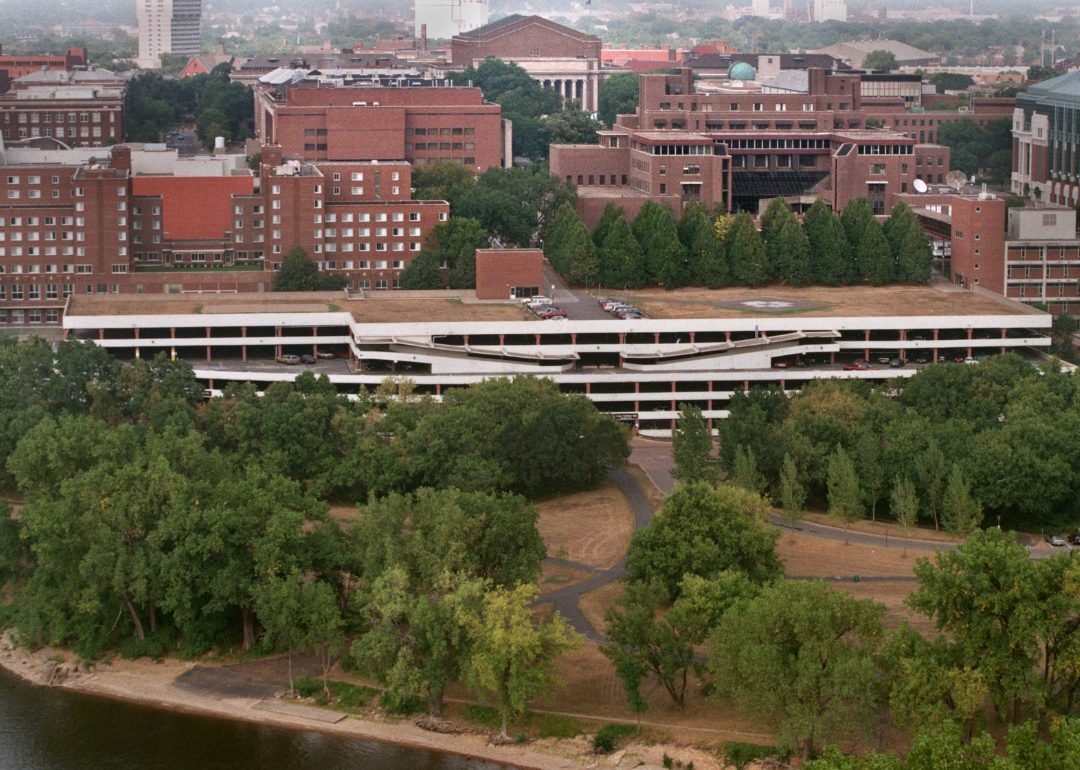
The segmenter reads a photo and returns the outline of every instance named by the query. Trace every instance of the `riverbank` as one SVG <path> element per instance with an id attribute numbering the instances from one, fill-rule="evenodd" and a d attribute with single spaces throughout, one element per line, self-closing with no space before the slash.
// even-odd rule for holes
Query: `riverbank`
<path id="1" fill-rule="evenodd" d="M 213 696 L 189 692 L 173 686 L 176 679 L 197 664 L 168 658 L 160 662 L 143 659 L 134 662 L 120 659 L 94 666 L 80 666 L 62 651 L 46 648 L 32 652 L 15 646 L 6 633 L 0 640 L 0 667 L 26 681 L 39 686 L 51 686 L 152 707 L 249 722 L 287 729 L 317 731 L 357 739 L 384 742 L 479 759 L 529 770 L 584 770 L 601 767 L 660 768 L 664 753 L 680 756 L 701 770 L 720 770 L 724 764 L 706 752 L 676 745 L 634 745 L 608 756 L 596 756 L 583 736 L 566 740 L 542 739 L 525 745 L 497 746 L 490 744 L 486 735 L 465 733 L 449 735 L 424 731 L 408 720 L 381 721 L 296 705 L 303 703 L 291 700 L 288 713 L 266 710 L 267 699 Z M 336 723 L 325 721 L 325 714 L 344 717 Z"/>

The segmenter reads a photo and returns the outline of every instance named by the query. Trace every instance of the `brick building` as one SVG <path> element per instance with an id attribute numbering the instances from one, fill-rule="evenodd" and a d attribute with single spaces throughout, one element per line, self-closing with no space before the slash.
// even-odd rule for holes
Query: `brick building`
<path id="1" fill-rule="evenodd" d="M 546 88 L 553 88 L 568 100 L 575 101 L 586 111 L 595 112 L 598 108 L 599 89 L 606 75 L 620 70 L 609 68 L 606 72 L 602 61 L 602 44 L 599 37 L 583 33 L 540 17 L 514 14 L 479 28 L 454 36 L 451 42 L 452 61 L 456 70 L 478 65 L 490 58 L 516 63 Z"/>
<path id="2" fill-rule="evenodd" d="M 476 254 L 476 297 L 481 300 L 514 299 L 526 298 L 542 294 L 544 286 L 543 269 L 543 251 L 539 249 L 477 249 Z"/>
<path id="3" fill-rule="evenodd" d="M 188 161 L 174 159 L 173 170 L 161 161 L 139 160 L 135 165 L 159 172 L 138 174 L 133 167 L 131 146 L 119 145 L 92 159 L 77 149 L 72 163 L 57 163 L 58 152 L 26 150 L 17 161 L 0 166 L 0 322 L 16 324 L 57 324 L 68 296 L 76 294 L 140 294 L 269 290 L 285 253 L 298 244 L 318 263 L 319 270 L 342 276 L 353 289 L 394 289 L 402 271 L 419 251 L 433 226 L 448 219 L 449 207 L 445 201 L 411 201 L 411 166 L 404 162 L 341 162 L 310 164 L 284 158 L 280 148 L 264 146 L 259 174 L 222 164 L 218 173 L 206 175 L 209 164 L 198 164 L 202 174 L 188 174 L 180 166 Z"/>
<path id="4" fill-rule="evenodd" d="M 8 83 L 29 74 L 44 70 L 73 70 L 80 67 L 88 67 L 88 53 L 86 48 L 68 48 L 64 56 L 54 55 L 16 55 L 4 54 L 0 45 L 0 73 L 4 73 L 0 81 Z M 0 87 L 0 93 L 5 93 L 8 87 Z"/>
<path id="5" fill-rule="evenodd" d="M 1080 202 L 1080 161 L 1077 154 L 1080 149 L 1080 127 L 1076 118 L 1080 105 L 1080 70 L 1032 85 L 1017 95 L 1013 121 L 1013 158 L 1012 191 L 1019 195 L 1037 194 L 1042 201 L 1070 205 Z"/>
<path id="6" fill-rule="evenodd" d="M 1080 276 L 1080 242 L 1076 229 L 1076 212 L 1073 208 L 1057 205 L 1033 207 L 1006 207 L 1005 197 L 968 187 L 958 191 L 947 188 L 933 188 L 925 194 L 901 196 L 919 217 L 928 236 L 949 243 L 951 253 L 945 270 L 955 284 L 969 289 L 978 287 L 1027 304 L 1045 304 L 1052 316 L 1064 312 L 1080 318 L 1080 294 L 1077 289 Z"/>
<path id="7" fill-rule="evenodd" d="M 761 202 L 781 195 L 804 207 L 820 196 L 838 211 L 853 197 L 866 196 L 879 214 L 888 213 L 897 195 L 909 192 L 914 181 L 941 182 L 949 169 L 949 150 L 894 131 L 866 130 L 859 75 L 812 69 L 806 74 L 806 92 L 775 91 L 737 81 L 695 83 L 688 68 L 675 75 L 645 75 L 640 78 L 639 108 L 634 115 L 620 115 L 611 131 L 601 132 L 600 145 L 552 145 L 550 160 L 551 173 L 578 185 L 578 210 L 592 227 L 607 202 L 615 202 L 632 217 L 648 199 L 669 205 L 678 215 L 684 202 L 699 201 L 731 211 L 747 210 L 757 214 Z"/>
<path id="8" fill-rule="evenodd" d="M 122 141 L 124 137 L 124 80 L 111 72 L 93 69 L 64 71 L 44 70 L 26 75 L 13 82 L 11 90 L 0 96 L 0 128 L 6 141 L 38 137 L 53 137 L 72 147 L 98 147 Z"/>
<path id="9" fill-rule="evenodd" d="M 401 87 L 378 86 L 343 86 L 316 84 L 283 85 L 265 82 L 271 76 L 265 76 L 255 91 L 255 131 L 264 144 L 277 144 L 286 156 L 299 157 L 310 162 L 372 160 L 408 161 L 416 165 L 441 161 L 459 162 L 479 173 L 491 167 L 509 166 L 512 162 L 511 123 L 502 120 L 500 105 L 486 102 L 479 88 L 449 86 L 442 81 L 425 81 L 428 85 Z"/>
<path id="10" fill-rule="evenodd" d="M 984 129 L 993 120 L 1011 120 L 1015 106 L 1015 99 L 1008 98 L 976 97 L 971 99 L 965 107 L 949 110 L 927 109 L 912 111 L 906 101 L 900 98 L 863 99 L 863 108 L 867 119 L 873 119 L 887 129 L 915 138 L 922 143 L 935 143 L 941 126 L 966 119 L 970 119 Z"/>

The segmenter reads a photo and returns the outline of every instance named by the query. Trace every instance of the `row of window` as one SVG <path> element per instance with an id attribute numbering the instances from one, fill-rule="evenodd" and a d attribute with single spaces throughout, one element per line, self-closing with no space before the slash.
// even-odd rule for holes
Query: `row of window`
<path id="1" fill-rule="evenodd" d="M 30 113 L 24 112 L 17 113 L 18 124 L 56 123 L 64 123 L 66 114 L 66 122 L 75 123 L 77 118 L 80 123 L 103 123 L 101 111 L 96 111 L 92 113 L 83 112 L 79 113 L 73 112 L 45 112 L 41 113 L 35 112 Z M 4 111 L 4 122 L 9 123 L 14 115 L 11 111 Z M 109 111 L 109 122 L 116 122 L 116 111 Z"/>
<path id="2" fill-rule="evenodd" d="M 452 136 L 475 135 L 475 127 L 453 128 L 432 128 L 405 128 L 405 136 Z"/>
<path id="3" fill-rule="evenodd" d="M 44 311 L 36 309 L 27 310 L 17 309 L 10 310 L 0 310 L 0 324 L 36 324 L 40 323 L 44 320 L 45 323 L 59 323 L 59 309 L 45 309 Z"/>
<path id="4" fill-rule="evenodd" d="M 97 139 L 108 138 L 116 139 L 118 136 L 115 127 L 109 127 L 106 134 L 101 126 L 75 128 L 71 127 L 65 128 L 61 126 L 54 127 L 46 126 L 42 128 L 34 127 L 27 128 L 23 127 L 18 128 L 17 135 L 19 139 L 42 137 L 53 137 L 61 139 L 68 138 L 72 139 L 81 138 L 87 139 L 92 137 Z M 4 138 L 9 140 L 13 138 L 12 129 L 4 128 Z"/>

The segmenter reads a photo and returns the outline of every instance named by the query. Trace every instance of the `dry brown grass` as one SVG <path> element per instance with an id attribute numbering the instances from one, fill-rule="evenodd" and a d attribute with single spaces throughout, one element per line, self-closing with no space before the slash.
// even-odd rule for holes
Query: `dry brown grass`
<path id="1" fill-rule="evenodd" d="M 335 303 L 352 314 L 358 323 L 410 323 L 458 321 L 536 321 L 537 317 L 523 308 L 519 303 L 509 304 L 464 304 L 455 300 L 434 298 L 430 299 L 377 299 L 358 301 L 346 301 Z"/>
<path id="2" fill-rule="evenodd" d="M 666 319 L 693 318 L 731 318 L 785 315 L 782 313 L 770 313 L 718 307 L 712 303 L 760 297 L 772 297 L 812 303 L 820 307 L 803 311 L 793 311 L 793 315 L 811 317 L 844 316 L 945 316 L 968 315 L 1016 315 L 1018 311 L 987 297 L 966 292 L 942 292 L 923 286 L 849 287 L 821 287 L 795 288 L 779 285 L 772 285 L 762 288 L 729 288 L 714 290 L 691 288 L 668 291 L 661 289 L 648 289 L 630 292 L 628 300 L 639 306 L 649 318 Z"/>
<path id="3" fill-rule="evenodd" d="M 604 619 L 605 610 L 616 602 L 623 592 L 623 585 L 621 581 L 615 581 L 585 594 L 578 600 L 578 607 L 589 623 L 601 634 L 606 634 L 606 623 Z"/>
<path id="4" fill-rule="evenodd" d="M 895 629 L 905 622 L 928 639 L 934 639 L 938 634 L 932 622 L 924 616 L 913 612 L 903 602 L 917 587 L 918 583 L 899 582 L 862 582 L 858 583 L 846 582 L 830 584 L 835 588 L 846 592 L 858 599 L 871 599 L 885 605 L 886 613 L 883 622 L 886 629 Z"/>
<path id="5" fill-rule="evenodd" d="M 905 559 L 902 548 L 892 546 L 888 548 L 853 543 L 845 545 L 843 541 L 820 538 L 783 530 L 777 542 L 777 553 L 785 562 L 787 575 L 793 577 L 850 577 L 856 575 L 863 577 L 913 577 L 912 567 L 919 556 L 930 555 L 929 552 L 909 550 Z"/>
<path id="6" fill-rule="evenodd" d="M 604 484 L 595 490 L 560 497 L 539 504 L 538 529 L 548 549 L 549 556 L 555 556 L 564 548 L 567 560 L 602 569 L 614 566 L 627 551 L 634 524 L 632 512 L 625 498 L 613 482 L 605 480 Z"/>
<path id="7" fill-rule="evenodd" d="M 658 489 L 641 466 L 633 463 L 627 470 L 642 491 L 649 500 L 653 508 L 654 513 L 659 512 L 665 499 L 665 495 Z"/>
<path id="8" fill-rule="evenodd" d="M 853 524 L 848 528 L 853 532 L 860 532 L 879 535 L 886 535 L 898 538 L 902 536 L 902 529 L 892 522 L 882 521 L 872 522 L 867 519 Z M 962 539 L 943 531 L 937 531 L 928 527 L 917 527 L 909 530 L 906 536 L 910 539 L 914 539 L 953 544 L 962 542 Z M 825 513 L 811 512 L 804 512 L 802 518 L 806 521 L 829 526 L 836 526 L 836 522 Z M 776 513 L 783 513 L 777 509 Z"/>
<path id="9" fill-rule="evenodd" d="M 541 595 L 575 584 L 592 577 L 594 573 L 579 570 L 563 565 L 543 561 L 539 583 L 539 589 Z"/>

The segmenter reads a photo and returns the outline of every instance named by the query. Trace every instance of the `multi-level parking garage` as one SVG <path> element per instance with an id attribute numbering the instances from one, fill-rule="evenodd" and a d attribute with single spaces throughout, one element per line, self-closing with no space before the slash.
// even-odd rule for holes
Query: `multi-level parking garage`
<path id="1" fill-rule="evenodd" d="M 665 435 L 673 428 L 679 402 L 695 404 L 711 419 L 724 418 L 732 394 L 772 383 L 792 392 L 819 378 L 887 379 L 913 375 L 921 364 L 1015 351 L 1036 360 L 1049 343 L 1050 315 L 995 295 L 920 287 L 646 291 L 630 294 L 647 316 L 639 320 L 539 321 L 514 303 L 480 303 L 468 296 L 450 298 L 434 293 L 392 293 L 352 300 L 339 293 L 72 297 L 63 317 L 67 337 L 92 340 L 124 359 L 164 352 L 191 362 L 197 375 L 213 393 L 229 382 L 244 381 L 263 387 L 274 381 L 294 379 L 304 369 L 326 375 L 344 393 L 373 389 L 388 376 L 406 376 L 416 383 L 416 393 L 434 396 L 492 377 L 531 375 L 553 378 L 564 392 L 585 394 L 603 410 L 637 424 L 645 434 Z M 276 363 L 282 355 L 334 355 L 308 366 Z M 855 361 L 869 362 L 873 369 L 845 370 Z"/>

